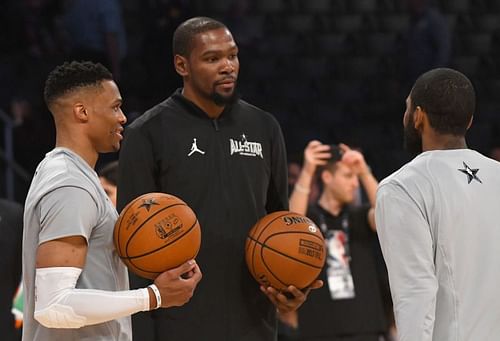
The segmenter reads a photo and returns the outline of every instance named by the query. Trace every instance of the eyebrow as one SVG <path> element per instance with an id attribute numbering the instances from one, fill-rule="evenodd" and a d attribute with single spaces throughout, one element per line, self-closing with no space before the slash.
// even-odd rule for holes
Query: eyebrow
<path id="1" fill-rule="evenodd" d="M 237 45 L 233 45 L 235 46 L 232 46 L 226 50 L 218 49 L 214 49 L 205 51 L 202 55 L 203 56 L 211 54 L 218 54 L 223 53 L 227 51 L 229 52 L 234 51 L 238 51 L 238 49 Z"/>

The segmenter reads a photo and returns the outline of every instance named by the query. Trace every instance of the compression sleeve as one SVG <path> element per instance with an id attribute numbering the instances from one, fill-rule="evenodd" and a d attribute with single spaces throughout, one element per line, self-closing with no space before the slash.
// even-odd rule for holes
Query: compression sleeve
<path id="1" fill-rule="evenodd" d="M 76 289 L 76 283 L 83 269 L 72 267 L 36 268 L 35 291 L 35 308 L 34 317 L 39 323 L 48 328 L 76 328 L 105 322 L 130 315 L 140 311 L 149 311 L 149 292 L 146 288 L 124 291 L 109 291 L 89 289 Z"/>

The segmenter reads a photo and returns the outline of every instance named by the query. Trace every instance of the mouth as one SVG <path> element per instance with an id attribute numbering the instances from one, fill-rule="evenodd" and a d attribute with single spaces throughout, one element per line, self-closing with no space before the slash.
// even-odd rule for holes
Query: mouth
<path id="1" fill-rule="evenodd" d="M 216 86 L 231 87 L 236 83 L 236 78 L 232 77 L 228 77 L 216 82 L 215 84 Z"/>
<path id="2" fill-rule="evenodd" d="M 123 138 L 123 134 L 122 134 L 124 129 L 122 128 L 115 130 L 114 133 L 115 134 L 119 137 L 120 140 L 124 139 Z"/>

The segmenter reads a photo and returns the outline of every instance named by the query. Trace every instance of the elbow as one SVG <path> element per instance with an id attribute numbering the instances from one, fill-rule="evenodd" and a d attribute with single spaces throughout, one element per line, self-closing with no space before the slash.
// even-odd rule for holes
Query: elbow
<path id="1" fill-rule="evenodd" d="M 64 305 L 58 304 L 53 304 L 41 310 L 35 310 L 34 315 L 34 319 L 38 322 L 43 326 L 47 328 L 58 328 L 71 329 L 80 328 L 85 326 L 86 318 L 82 316 L 77 315 L 74 311 L 72 307 Z"/>

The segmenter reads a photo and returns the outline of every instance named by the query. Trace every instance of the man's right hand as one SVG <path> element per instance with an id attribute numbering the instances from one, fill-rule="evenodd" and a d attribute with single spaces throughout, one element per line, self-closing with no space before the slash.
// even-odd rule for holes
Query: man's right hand
<path id="1" fill-rule="evenodd" d="M 197 264 L 193 259 L 175 268 L 164 272 L 155 279 L 154 283 L 158 288 L 161 294 L 162 308 L 166 308 L 176 306 L 181 306 L 188 302 L 193 295 L 195 289 L 202 276 L 201 271 Z"/>

